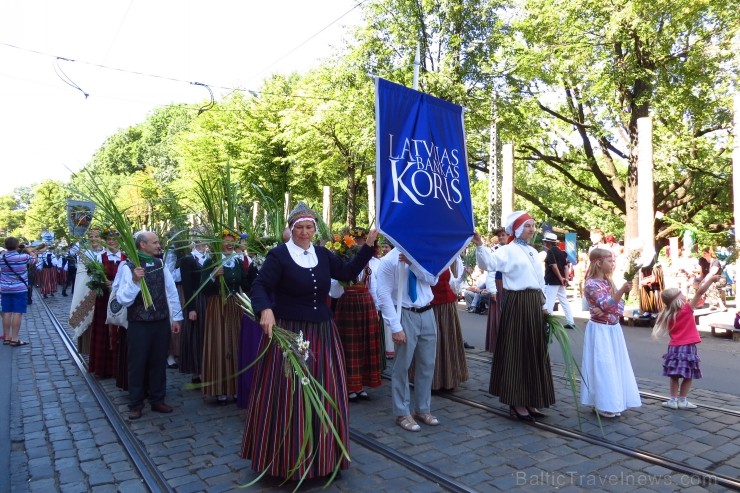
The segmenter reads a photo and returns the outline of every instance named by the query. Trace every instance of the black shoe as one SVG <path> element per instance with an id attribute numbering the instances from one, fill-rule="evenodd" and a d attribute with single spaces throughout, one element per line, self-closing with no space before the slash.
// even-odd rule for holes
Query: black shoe
<path id="1" fill-rule="evenodd" d="M 467 307 L 466 310 L 466 312 L 470 313 L 478 311 L 476 307 Z"/>
<path id="2" fill-rule="evenodd" d="M 530 422 L 534 422 L 535 420 L 533 416 L 529 414 L 521 414 L 518 412 L 514 406 L 510 406 L 509 412 L 510 416 L 511 417 L 515 417 L 520 420 Z"/>
<path id="3" fill-rule="evenodd" d="M 199 377 L 194 377 L 191 379 L 191 383 L 194 384 L 201 384 L 202 382 L 201 378 Z"/>
<path id="4" fill-rule="evenodd" d="M 167 365 L 167 368 L 170 369 L 179 369 L 179 365 L 176 361 L 176 363 L 170 364 Z"/>
<path id="5" fill-rule="evenodd" d="M 547 417 L 547 415 L 541 412 L 536 410 L 533 408 L 528 407 L 525 409 L 527 409 L 530 415 L 531 416 L 535 418 L 543 418 Z"/>
<path id="6" fill-rule="evenodd" d="M 352 392 L 348 394 L 348 401 L 351 402 L 357 402 L 359 397 L 358 398 L 358 394 L 354 392 Z"/>
<path id="7" fill-rule="evenodd" d="M 475 349 L 475 347 L 469 344 L 465 341 L 464 342 L 464 349 Z"/>
<path id="8" fill-rule="evenodd" d="M 357 394 L 357 396 L 359 399 L 368 401 L 372 399 L 370 398 L 369 394 L 365 391 L 363 390 Z"/>
<path id="9" fill-rule="evenodd" d="M 570 330 L 574 330 L 576 325 L 568 323 L 570 324 L 564 324 L 564 328 Z"/>
<path id="10" fill-rule="evenodd" d="M 62 295 L 63 297 L 67 297 L 68 296 L 66 292 L 67 291 L 62 291 Z"/>

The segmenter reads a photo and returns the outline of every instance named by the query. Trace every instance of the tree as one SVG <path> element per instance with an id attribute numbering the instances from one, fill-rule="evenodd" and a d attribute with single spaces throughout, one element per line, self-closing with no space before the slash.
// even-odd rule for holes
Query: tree
<path id="1" fill-rule="evenodd" d="M 34 188 L 32 201 L 26 213 L 26 223 L 21 229 L 24 237 L 31 241 L 40 238 L 41 232 L 48 231 L 53 232 L 57 241 L 63 239 L 69 240 L 69 232 L 66 214 L 66 201 L 70 194 L 60 181 L 46 180 Z"/>
<path id="2" fill-rule="evenodd" d="M 11 193 L 6 195 L 0 196 L 0 233 L 4 236 L 11 236 L 19 234 L 19 229 L 23 224 L 25 220 L 25 210 L 16 198 L 15 194 Z"/>
<path id="3" fill-rule="evenodd" d="M 656 237 L 660 240 L 677 234 L 675 224 L 698 222 L 707 229 L 728 229 L 730 217 L 730 162 L 726 148 L 730 123 L 727 67 L 732 30 L 740 21 L 738 9 L 721 0 L 658 2 L 633 0 L 616 4 L 599 0 L 576 4 L 557 0 L 528 1 L 512 27 L 516 32 L 499 56 L 516 61 L 507 79 L 507 90 L 519 96 L 530 120 L 539 123 L 540 130 L 517 135 L 517 193 L 557 221 L 585 234 L 584 217 L 603 224 L 610 217 L 623 219 L 626 238 L 637 236 L 636 198 L 637 119 L 653 115 L 655 139 L 655 204 L 667 217 L 656 222 Z"/>

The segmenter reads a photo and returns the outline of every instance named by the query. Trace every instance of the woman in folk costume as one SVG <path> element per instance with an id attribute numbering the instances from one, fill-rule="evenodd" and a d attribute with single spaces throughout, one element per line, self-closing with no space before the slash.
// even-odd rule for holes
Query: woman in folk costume
<path id="1" fill-rule="evenodd" d="M 345 448 L 349 451 L 349 434 L 347 388 L 343 350 L 337 329 L 326 301 L 332 278 L 341 281 L 351 281 L 358 276 L 373 254 L 373 248 L 365 244 L 350 262 L 344 261 L 325 248 L 311 244 L 316 231 L 316 214 L 303 203 L 299 203 L 287 217 L 292 239 L 274 248 L 267 255 L 252 289 L 252 306 L 264 332 L 260 347 L 260 352 L 268 345 L 275 325 L 294 332 L 302 331 L 304 339 L 310 343 L 307 365 L 312 375 L 324 388 L 335 404 L 336 408 L 324 397 L 320 398 Z M 318 420 L 312 422 L 312 440 L 303 457 L 310 458 L 300 463 L 301 445 L 306 438 L 304 426 L 306 403 L 301 392 L 285 374 L 283 354 L 279 348 L 272 346 L 256 366 L 243 437 L 241 456 L 251 460 L 251 468 L 269 475 L 295 480 L 330 475 L 338 464 L 346 470 L 349 466 L 332 434 L 323 430 Z M 373 244 L 378 235 L 374 229 L 368 234 L 367 242 Z"/>
<path id="2" fill-rule="evenodd" d="M 371 399 L 364 388 L 378 388 L 381 384 L 382 361 L 380 327 L 378 313 L 369 289 L 372 278 L 369 264 L 364 267 L 360 277 L 360 281 L 356 284 L 344 287 L 343 293 L 337 303 L 335 310 L 335 322 L 341 338 L 345 359 L 348 395 L 348 401 L 354 401 L 360 399 L 367 400 Z M 359 231 L 354 238 L 357 244 L 361 246 L 366 245 L 366 232 Z M 372 246 L 374 253 L 378 250 Z"/>
<path id="3" fill-rule="evenodd" d="M 201 383 L 203 352 L 205 309 L 205 297 L 202 293 L 198 293 L 201 283 L 203 268 L 208 256 L 206 252 L 207 244 L 200 239 L 194 239 L 192 251 L 179 260 L 179 266 L 184 300 L 183 309 L 184 322 L 180 336 L 180 347 L 179 372 L 192 375 L 191 382 L 195 384 Z"/>
<path id="4" fill-rule="evenodd" d="M 86 231 L 90 249 L 79 250 L 81 266 L 77 269 L 69 318 L 69 326 L 74 332 L 74 340 L 76 340 L 78 351 L 82 354 L 89 354 L 91 334 L 91 328 L 96 301 L 96 293 L 87 285 L 91 278 L 85 266 L 86 262 L 95 261 L 99 263 L 103 250 L 100 240 L 101 229 L 97 227 L 92 227 Z"/>
<path id="5" fill-rule="evenodd" d="M 56 292 L 57 288 L 56 258 L 52 250 L 48 250 L 48 251 L 38 256 L 39 260 L 41 263 L 41 268 L 38 274 L 38 280 L 40 291 L 44 298 L 48 298 L 48 295 L 54 296 Z"/>
<path id="6" fill-rule="evenodd" d="M 54 261 L 55 265 L 56 275 L 57 284 L 63 287 L 66 285 L 66 274 L 67 276 L 66 268 L 66 264 L 64 261 L 64 256 L 62 250 L 57 250 L 55 253 L 55 257 Z"/>
<path id="7" fill-rule="evenodd" d="M 254 366 L 248 367 L 257 359 L 262 330 L 258 323 L 243 312 L 241 320 L 241 326 L 239 338 L 238 363 L 239 374 L 237 382 L 237 407 L 244 409 L 248 406 L 254 371 Z M 251 286 L 258 273 L 257 267 L 249 256 L 246 244 L 247 234 L 242 234 L 239 241 L 238 254 L 247 274 Z M 246 291 L 247 296 L 251 295 L 251 291 Z"/>
<path id="8" fill-rule="evenodd" d="M 469 377 L 461 326 L 458 315 L 457 304 L 458 297 L 456 293 L 464 275 L 464 267 L 462 259 L 458 256 L 453 262 L 451 266 L 439 275 L 438 283 L 432 287 L 433 299 L 431 303 L 437 325 L 437 346 L 434 372 L 431 390 L 453 390 L 462 382 L 466 381 Z M 409 371 L 410 380 L 413 381 L 415 374 L 415 365 L 412 364 Z"/>
<path id="9" fill-rule="evenodd" d="M 488 272 L 486 283 L 486 288 L 490 294 L 485 345 L 485 350 L 494 354 L 497 338 L 501 312 L 501 306 L 504 295 L 503 282 L 503 277 L 502 272 Z M 499 241 L 491 248 L 493 252 L 506 245 L 509 237 L 504 228 L 494 231 Z"/>
<path id="10" fill-rule="evenodd" d="M 115 229 L 104 228 L 102 235 L 107 247 L 100 257 L 101 262 L 104 268 L 107 281 L 103 295 L 96 297 L 95 308 L 91 330 L 90 353 L 88 370 L 100 378 L 108 378 L 116 375 L 120 380 L 119 367 L 119 327 L 106 324 L 107 314 L 107 307 L 110 296 L 110 289 L 122 261 L 126 260 L 126 255 L 120 251 L 120 246 L 118 242 L 119 234 Z M 122 328 L 121 330 L 125 338 L 125 332 Z"/>
<path id="11" fill-rule="evenodd" d="M 493 361 L 489 391 L 510 407 L 510 416 L 531 422 L 536 417 L 545 417 L 538 408 L 548 407 L 555 402 L 554 391 L 544 324 L 544 273 L 537 252 L 529 243 L 535 233 L 535 221 L 524 211 L 516 211 L 506 218 L 506 232 L 511 235 L 509 243 L 493 252 L 483 246 L 480 236 L 476 232 L 473 240 L 477 247 L 476 253 L 478 265 L 485 270 L 502 272 L 503 287 L 507 291 L 502 303 L 499 330 Z"/>
<path id="12" fill-rule="evenodd" d="M 238 351 L 242 312 L 233 294 L 239 292 L 250 292 L 252 280 L 240 259 L 234 252 L 237 235 L 229 230 L 223 230 L 220 256 L 206 260 L 202 270 L 201 283 L 205 283 L 203 293 L 207 297 L 204 336 L 203 355 L 202 390 L 205 395 L 217 398 L 219 404 L 227 404 L 237 393 Z"/>

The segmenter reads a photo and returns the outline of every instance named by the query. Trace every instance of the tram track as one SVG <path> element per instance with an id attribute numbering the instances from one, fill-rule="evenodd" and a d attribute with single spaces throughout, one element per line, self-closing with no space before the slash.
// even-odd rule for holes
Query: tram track
<path id="1" fill-rule="evenodd" d="M 78 352 L 68 333 L 46 302 L 37 296 L 75 363 L 116 434 L 119 438 L 127 454 L 147 489 L 152 492 L 173 492 L 167 481 L 126 422 L 113 404 L 111 399 L 101 384 L 93 376 L 88 373 L 86 363 Z M 545 423 L 540 420 L 533 423 L 522 423 L 567 438 L 584 442 L 610 450 L 625 456 L 663 467 L 668 470 L 698 478 L 706 485 L 718 485 L 725 488 L 740 491 L 740 480 L 715 473 L 706 469 L 696 468 L 662 456 L 634 448 L 627 447 L 596 436 L 574 430 Z M 441 471 L 371 437 L 355 428 L 350 428 L 350 437 L 353 443 L 382 456 L 448 491 L 464 493 L 472 493 L 476 490 Z M 440 393 L 436 397 L 445 399 L 498 416 L 510 419 L 507 412 L 487 404 L 453 394 Z M 492 359 L 481 355 L 468 354 L 468 360 L 490 365 Z M 703 405 L 702 408 L 740 416 L 737 411 Z M 663 400 L 664 396 L 644 392 L 640 394 L 647 398 Z M 390 379 L 389 374 L 383 374 L 384 378 Z"/>
<path id="2" fill-rule="evenodd" d="M 593 445 L 600 446 L 629 457 L 639 459 L 679 473 L 701 478 L 703 484 L 715 484 L 733 490 L 740 491 L 740 479 L 718 474 L 708 469 L 693 467 L 661 455 L 635 448 L 622 445 L 604 438 L 579 431 L 551 424 L 539 420 L 537 421 L 524 423 L 536 428 L 556 434 L 560 436 L 586 442 Z M 511 418 L 507 412 L 484 403 L 449 393 L 440 393 L 439 397 L 463 404 L 502 417 Z M 696 404 L 701 409 L 711 410 L 734 416 L 740 416 L 740 412 L 735 410 Z M 491 364 L 493 359 L 474 355 L 466 355 L 469 360 Z M 647 392 L 639 392 L 642 397 L 658 400 L 666 400 L 665 396 Z M 561 379 L 566 380 L 565 376 L 556 376 Z"/>
<path id="3" fill-rule="evenodd" d="M 93 375 L 88 372 L 87 364 L 75 345 L 67 331 L 50 306 L 41 297 L 36 296 L 37 303 L 41 303 L 53 326 L 63 342 L 73 361 L 113 430 L 134 467 L 142 479 L 145 486 L 151 493 L 175 493 L 164 476 L 115 406 L 104 388 Z M 353 443 L 382 456 L 425 478 L 446 490 L 455 493 L 475 493 L 476 490 L 434 468 L 376 440 L 355 428 L 350 427 L 350 438 Z"/>
<path id="4" fill-rule="evenodd" d="M 740 417 L 740 410 L 725 408 L 699 403 L 695 403 L 698 408 L 713 411 L 732 416 Z M 643 398 L 661 401 L 666 401 L 668 396 L 650 392 L 643 391 L 639 391 L 639 395 Z M 491 365 L 492 363 L 492 357 L 487 357 L 479 355 L 474 355 L 468 354 L 467 359 Z M 567 382 L 567 377 L 563 375 L 553 374 L 553 377 Z M 551 363 L 553 367 L 557 366 L 562 367 L 562 364 L 555 363 Z M 580 378 L 575 378 L 576 382 L 580 384 Z"/>

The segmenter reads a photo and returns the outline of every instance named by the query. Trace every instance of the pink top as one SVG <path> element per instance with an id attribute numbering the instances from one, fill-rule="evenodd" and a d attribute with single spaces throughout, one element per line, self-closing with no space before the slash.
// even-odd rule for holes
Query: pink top
<path id="1" fill-rule="evenodd" d="M 693 310 L 689 303 L 685 303 L 681 308 L 675 319 L 674 323 L 670 328 L 670 339 L 669 346 L 679 346 L 700 343 L 701 341 L 695 321 Z"/>
<path id="2" fill-rule="evenodd" d="M 612 297 L 610 283 L 604 279 L 589 279 L 585 282 L 584 289 L 584 294 L 588 302 L 592 320 L 599 323 L 611 325 L 618 324 L 624 308 L 624 301 L 622 300 L 616 304 Z M 596 307 L 606 314 L 604 315 L 597 315 L 593 312 Z"/>

